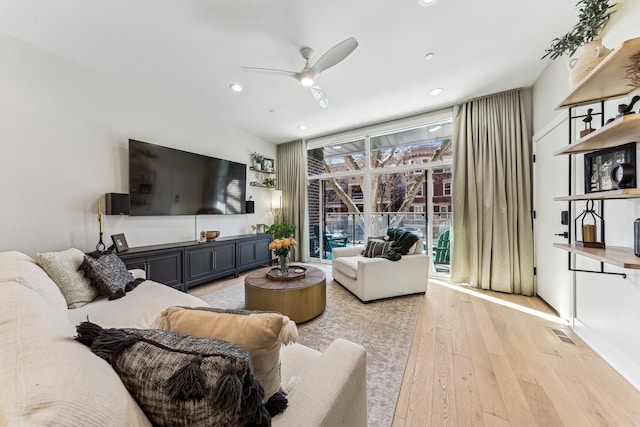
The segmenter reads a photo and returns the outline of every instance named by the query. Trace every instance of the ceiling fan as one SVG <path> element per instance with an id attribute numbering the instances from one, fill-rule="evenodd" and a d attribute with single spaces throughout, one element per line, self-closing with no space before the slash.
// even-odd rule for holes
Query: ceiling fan
<path id="1" fill-rule="evenodd" d="M 304 86 L 309 88 L 312 95 L 322 108 L 327 108 L 329 105 L 328 100 L 324 92 L 318 85 L 316 81 L 321 72 L 336 65 L 342 61 L 354 51 L 358 44 L 355 38 L 351 37 L 339 43 L 330 49 L 311 67 L 310 60 L 313 54 L 313 50 L 308 47 L 303 47 L 299 52 L 306 61 L 303 69 L 299 72 L 262 68 L 246 67 L 242 67 L 244 71 L 286 76 L 291 77 L 297 80 Z"/>

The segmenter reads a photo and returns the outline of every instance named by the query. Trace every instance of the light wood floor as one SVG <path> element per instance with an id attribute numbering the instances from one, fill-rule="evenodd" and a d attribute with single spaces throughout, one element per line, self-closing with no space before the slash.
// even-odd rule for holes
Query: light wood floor
<path id="1" fill-rule="evenodd" d="M 431 282 L 422 303 L 392 427 L 420 426 L 640 426 L 640 393 L 583 342 L 538 298 L 471 290 L 450 285 Z M 556 333 L 564 334 L 575 344 L 562 342 Z M 530 312 L 503 305 L 514 302 Z"/>
<path id="2" fill-rule="evenodd" d="M 548 426 L 640 426 L 640 392 L 635 389 L 571 331 L 542 300 L 536 297 L 527 297 L 466 288 L 432 280 L 422 301 L 392 427 L 443 426 Z M 222 280 L 189 291 L 197 296 L 244 280 L 241 278 Z M 329 282 L 331 273 L 330 265 L 313 263 L 326 272 Z M 574 344 L 562 342 L 555 331 L 567 336 Z"/>

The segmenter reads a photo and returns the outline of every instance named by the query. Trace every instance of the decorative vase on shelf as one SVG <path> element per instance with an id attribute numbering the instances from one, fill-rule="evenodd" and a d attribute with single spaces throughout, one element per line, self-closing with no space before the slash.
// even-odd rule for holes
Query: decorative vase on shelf
<path id="1" fill-rule="evenodd" d="M 568 62 L 569 73 L 568 80 L 571 88 L 574 88 L 612 51 L 603 45 L 601 39 L 596 39 L 580 47 L 576 56 Z"/>
<path id="2" fill-rule="evenodd" d="M 289 253 L 288 253 L 284 255 L 278 255 L 278 275 L 281 276 L 287 276 L 289 273 Z"/>

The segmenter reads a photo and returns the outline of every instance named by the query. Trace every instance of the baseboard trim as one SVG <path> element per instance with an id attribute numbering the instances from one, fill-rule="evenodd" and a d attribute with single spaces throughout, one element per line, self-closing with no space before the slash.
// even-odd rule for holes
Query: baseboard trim
<path id="1" fill-rule="evenodd" d="M 612 344 L 604 337 L 591 329 L 577 319 L 574 319 L 574 324 L 573 329 L 575 333 L 601 357 L 610 365 L 626 380 L 640 392 L 640 364 L 630 358 Z"/>

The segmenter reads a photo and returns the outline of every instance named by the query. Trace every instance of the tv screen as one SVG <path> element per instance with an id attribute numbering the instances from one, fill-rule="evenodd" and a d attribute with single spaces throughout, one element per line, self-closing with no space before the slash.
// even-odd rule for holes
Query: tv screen
<path id="1" fill-rule="evenodd" d="M 130 215 L 137 216 L 220 214 L 245 214 L 246 182 L 246 166 L 247 165 L 130 139 L 129 144 L 129 171 Z"/>

